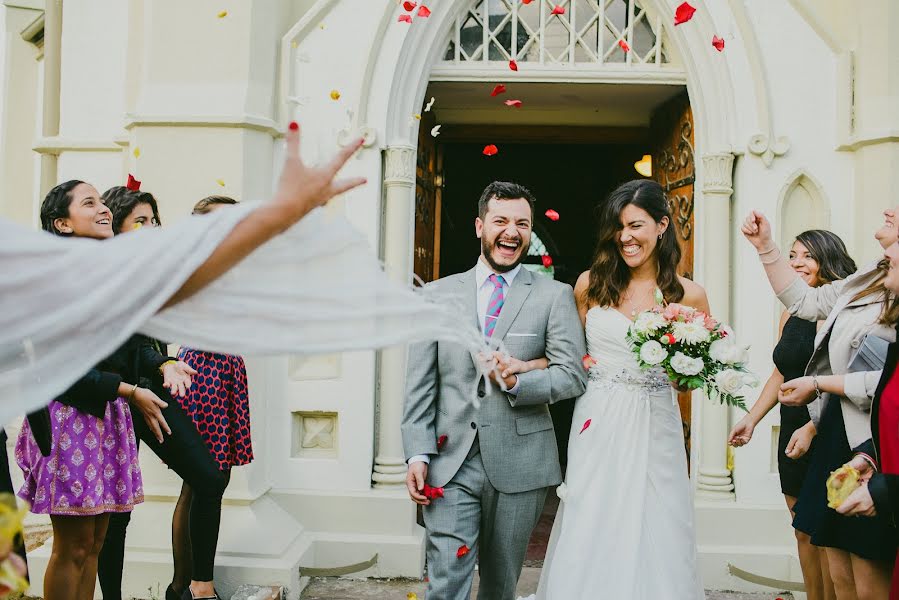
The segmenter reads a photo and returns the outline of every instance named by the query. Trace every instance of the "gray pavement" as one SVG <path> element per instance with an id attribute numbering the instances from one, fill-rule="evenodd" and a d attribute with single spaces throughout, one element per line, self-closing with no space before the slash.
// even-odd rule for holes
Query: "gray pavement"
<path id="1" fill-rule="evenodd" d="M 404 600 L 410 592 L 417 595 L 418 600 L 425 600 L 425 583 L 416 580 L 400 579 L 376 580 L 359 580 L 332 578 L 313 579 L 301 595 L 302 600 Z M 706 600 L 774 600 L 778 598 L 785 600 L 792 600 L 792 595 L 783 593 L 770 593 L 752 594 L 731 592 L 709 591 Z M 519 581 L 518 594 L 525 596 L 535 592 L 539 578 L 540 568 L 526 566 Z M 477 585 L 476 576 L 472 597 L 476 599 Z"/>

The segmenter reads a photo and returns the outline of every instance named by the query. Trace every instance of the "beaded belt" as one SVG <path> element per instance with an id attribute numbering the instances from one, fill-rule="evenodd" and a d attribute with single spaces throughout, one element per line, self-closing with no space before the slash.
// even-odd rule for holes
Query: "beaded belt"
<path id="1" fill-rule="evenodd" d="M 605 371 L 594 367 L 589 370 L 588 379 L 596 383 L 601 387 L 624 386 L 631 388 L 637 388 L 654 392 L 672 388 L 669 380 L 665 374 L 656 372 L 648 372 L 638 375 L 627 369 L 622 369 L 615 372 Z"/>

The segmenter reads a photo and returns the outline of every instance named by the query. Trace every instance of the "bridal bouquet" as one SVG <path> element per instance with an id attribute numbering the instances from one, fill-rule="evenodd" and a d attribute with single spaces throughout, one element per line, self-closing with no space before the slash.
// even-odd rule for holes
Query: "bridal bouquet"
<path id="1" fill-rule="evenodd" d="M 749 373 L 745 366 L 748 348 L 737 344 L 730 329 L 710 316 L 691 307 L 673 303 L 663 307 L 658 307 L 639 313 L 630 328 L 626 337 L 643 369 L 663 368 L 672 382 L 679 387 L 692 390 L 702 388 L 709 398 L 747 410 L 744 399 L 739 393 L 744 387 L 757 385 L 757 379 Z"/>

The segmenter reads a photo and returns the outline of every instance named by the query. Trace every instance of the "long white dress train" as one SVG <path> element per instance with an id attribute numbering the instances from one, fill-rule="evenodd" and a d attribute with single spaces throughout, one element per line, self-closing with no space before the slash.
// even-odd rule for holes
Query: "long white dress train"
<path id="1" fill-rule="evenodd" d="M 569 600 L 575 598 L 622 598 L 630 600 L 693 600 L 705 597 L 697 570 L 692 495 L 687 469 L 681 421 L 673 390 L 663 372 L 641 371 L 625 339 L 630 321 L 614 308 L 593 307 L 587 314 L 586 329 L 588 352 L 596 360 L 586 392 L 576 402 L 569 444 L 566 480 L 558 490 L 562 501 L 553 527 L 537 593 L 537 600 Z"/>

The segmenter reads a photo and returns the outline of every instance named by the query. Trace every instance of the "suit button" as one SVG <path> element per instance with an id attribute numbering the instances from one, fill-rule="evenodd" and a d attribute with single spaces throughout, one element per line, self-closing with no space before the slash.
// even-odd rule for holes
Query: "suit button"
<path id="1" fill-rule="evenodd" d="M 477 427 L 477 426 L 475 422 L 471 422 L 470 425 L 472 429 L 476 429 Z"/>
<path id="2" fill-rule="evenodd" d="M 485 397 L 486 393 L 485 390 L 481 389 L 479 389 L 477 393 L 478 397 L 481 398 Z"/>

